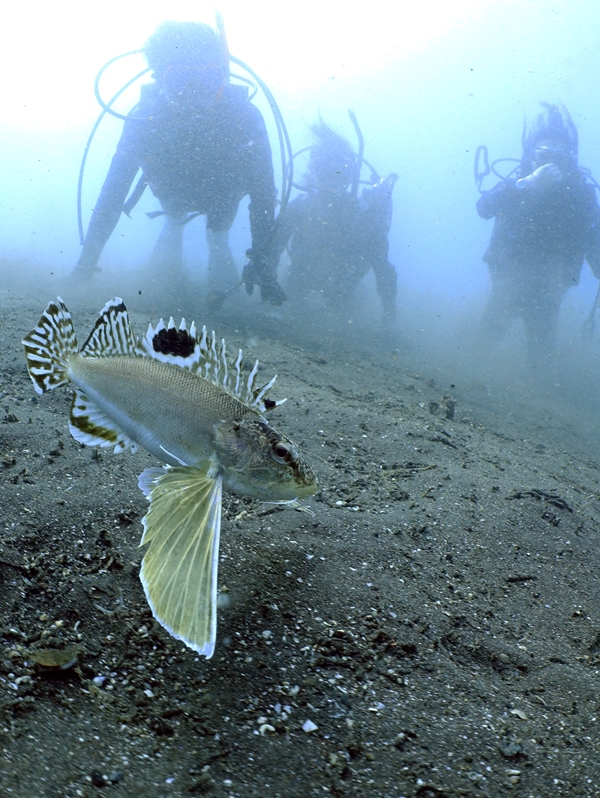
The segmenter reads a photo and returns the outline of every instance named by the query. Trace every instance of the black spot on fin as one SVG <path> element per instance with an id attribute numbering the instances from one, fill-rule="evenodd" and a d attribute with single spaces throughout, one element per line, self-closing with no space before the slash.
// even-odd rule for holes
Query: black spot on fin
<path id="1" fill-rule="evenodd" d="M 154 351 L 166 355 L 179 356 L 185 358 L 190 356 L 194 352 L 196 341 L 186 329 L 176 329 L 172 327 L 168 329 L 162 329 L 153 336 L 152 343 Z"/>

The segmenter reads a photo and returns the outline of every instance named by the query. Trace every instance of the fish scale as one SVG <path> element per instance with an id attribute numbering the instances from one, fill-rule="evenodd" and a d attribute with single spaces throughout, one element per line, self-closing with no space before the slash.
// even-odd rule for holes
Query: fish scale
<path id="1" fill-rule="evenodd" d="M 131 440 L 135 441 L 156 457 L 173 465 L 181 464 L 194 465 L 210 457 L 212 449 L 212 426 L 224 419 L 239 421 L 246 414 L 253 411 L 212 383 L 180 367 L 146 358 L 121 356 L 106 358 L 71 355 L 68 359 L 68 373 L 73 384 L 111 419 Z M 85 432 L 85 416 L 77 418 L 76 427 Z M 165 450 L 173 456 L 165 457 Z"/>

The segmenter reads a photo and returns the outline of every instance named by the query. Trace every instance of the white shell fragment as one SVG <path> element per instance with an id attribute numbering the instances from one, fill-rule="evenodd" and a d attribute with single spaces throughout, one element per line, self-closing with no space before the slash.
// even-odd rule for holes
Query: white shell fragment
<path id="1" fill-rule="evenodd" d="M 306 733 L 310 733 L 315 731 L 319 728 L 318 727 L 314 722 L 310 720 L 306 720 L 302 726 L 302 730 Z"/>
<path id="2" fill-rule="evenodd" d="M 523 720 L 528 720 L 528 716 L 524 711 L 517 709 L 511 709 L 509 713 L 518 717 Z"/>

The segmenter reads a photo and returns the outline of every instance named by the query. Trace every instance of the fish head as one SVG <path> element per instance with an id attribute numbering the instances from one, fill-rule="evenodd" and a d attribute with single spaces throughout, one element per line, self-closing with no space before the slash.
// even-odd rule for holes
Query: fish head
<path id="1" fill-rule="evenodd" d="M 217 422 L 213 427 L 213 441 L 225 487 L 232 491 L 266 501 L 287 501 L 315 493 L 317 480 L 313 471 L 299 453 L 295 444 L 272 427 L 263 416 L 255 413 L 247 413 L 241 420 Z"/>

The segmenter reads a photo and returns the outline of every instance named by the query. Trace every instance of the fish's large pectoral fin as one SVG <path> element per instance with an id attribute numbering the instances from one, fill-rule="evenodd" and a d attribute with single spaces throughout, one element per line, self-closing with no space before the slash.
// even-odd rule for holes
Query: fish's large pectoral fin
<path id="1" fill-rule="evenodd" d="M 140 545 L 150 545 L 143 559 L 140 577 L 153 615 L 169 633 L 208 659 L 214 652 L 216 633 L 217 580 L 222 490 L 222 478 L 218 475 L 211 476 L 210 463 L 206 469 L 188 466 L 161 469 L 149 468 L 139 477 L 139 486 L 150 501 L 150 508 L 143 520 L 144 534 Z"/>
<path id="2" fill-rule="evenodd" d="M 72 403 L 69 424 L 69 429 L 72 436 L 79 442 L 89 446 L 98 446 L 103 447 L 114 446 L 114 452 L 118 453 L 130 447 L 133 453 L 137 452 L 138 444 L 127 436 L 82 390 L 76 389 Z"/>

